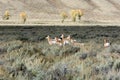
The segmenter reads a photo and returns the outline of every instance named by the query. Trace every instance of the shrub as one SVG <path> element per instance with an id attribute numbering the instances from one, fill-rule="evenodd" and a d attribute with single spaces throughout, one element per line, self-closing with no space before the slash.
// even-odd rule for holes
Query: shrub
<path id="1" fill-rule="evenodd" d="M 22 23 L 25 23 L 27 18 L 27 14 L 25 12 L 21 12 L 20 15 L 21 20 L 22 18 Z"/>
<path id="2" fill-rule="evenodd" d="M 83 11 L 79 10 L 77 10 L 77 14 L 79 21 L 81 18 L 82 15 L 83 17 Z"/>
<path id="3" fill-rule="evenodd" d="M 5 11 L 4 15 L 3 16 L 3 20 L 9 20 L 10 15 L 9 11 Z"/>
<path id="4" fill-rule="evenodd" d="M 120 45 L 115 44 L 111 46 L 110 51 L 112 53 L 119 53 L 120 55 Z"/>
<path id="5" fill-rule="evenodd" d="M 120 69 L 120 60 L 116 60 L 113 67 L 115 70 L 116 71 L 118 71 L 119 73 Z"/>
<path id="6" fill-rule="evenodd" d="M 80 53 L 79 59 L 82 60 L 86 59 L 87 58 L 87 54 L 85 53 L 81 54 Z"/>
<path id="7" fill-rule="evenodd" d="M 65 46 L 60 50 L 59 55 L 62 56 L 66 57 L 70 55 L 73 55 L 79 51 L 80 51 L 80 48 L 79 47 L 75 47 L 71 46 L 67 45 L 69 46 Z"/>
<path id="8" fill-rule="evenodd" d="M 77 17 L 76 10 L 71 10 L 71 14 L 72 20 L 74 23 L 76 20 L 76 15 Z"/>
<path id="9" fill-rule="evenodd" d="M 52 66 L 54 67 L 49 70 L 48 71 L 46 75 L 46 79 L 43 80 L 73 80 L 73 78 L 75 75 L 74 76 L 75 72 L 76 71 L 72 71 L 70 68 L 69 70 L 66 64 L 60 64 L 62 63 L 55 65 Z"/>
<path id="10" fill-rule="evenodd" d="M 62 18 L 62 22 L 61 20 L 62 24 L 67 17 L 68 17 L 66 12 L 62 12 L 60 15 Z"/>
<path id="11" fill-rule="evenodd" d="M 10 41 L 6 46 L 7 48 L 7 52 L 10 52 L 16 49 L 20 49 L 22 46 L 22 42 L 18 40 L 19 41 Z"/>
<path id="12" fill-rule="evenodd" d="M 75 22 L 78 16 L 79 21 L 81 18 L 82 15 L 83 17 L 83 11 L 79 10 L 71 10 L 71 13 L 72 21 Z"/>

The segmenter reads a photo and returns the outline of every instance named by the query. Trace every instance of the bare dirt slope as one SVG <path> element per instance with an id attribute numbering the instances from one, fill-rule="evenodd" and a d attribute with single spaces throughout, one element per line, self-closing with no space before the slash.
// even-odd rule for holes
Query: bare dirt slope
<path id="1" fill-rule="evenodd" d="M 44 19 L 42 18 L 47 19 L 59 19 L 59 14 L 61 11 L 65 11 L 69 13 L 70 13 L 70 10 L 75 9 L 81 9 L 83 10 L 85 15 L 82 18 L 82 20 L 87 20 L 104 21 L 119 21 L 120 19 L 120 0 L 0 0 L 0 13 L 1 17 L 5 10 L 9 10 L 10 11 L 12 15 L 11 18 L 19 18 L 19 13 L 22 11 L 26 11 L 29 17 L 29 18 L 34 19 Z"/>

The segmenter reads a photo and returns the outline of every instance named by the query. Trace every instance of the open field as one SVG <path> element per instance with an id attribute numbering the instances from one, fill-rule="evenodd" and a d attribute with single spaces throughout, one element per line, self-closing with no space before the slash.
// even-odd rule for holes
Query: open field
<path id="1" fill-rule="evenodd" d="M 0 20 L 0 26 L 39 26 L 37 27 L 42 26 L 90 26 L 88 27 L 93 26 L 99 26 L 103 27 L 110 26 L 114 26 L 119 27 L 120 26 L 120 22 L 118 21 L 102 21 L 104 20 L 100 21 L 94 21 L 84 20 L 73 22 L 69 19 L 65 20 L 63 24 L 61 21 L 61 19 L 49 20 L 51 19 L 29 19 L 23 24 L 20 19 L 15 19 L 13 20 Z"/>
<path id="2" fill-rule="evenodd" d="M 8 25 L 0 26 L 0 80 L 119 80 L 120 78 L 120 27 L 118 26 L 95 26 L 97 25 L 91 26 L 71 26 L 55 26 L 57 25 L 49 26 L 42 26 L 38 25 L 30 26 L 26 24 L 24 25 L 20 24 L 22 25 Z M 70 45 L 60 46 L 54 45 L 50 46 L 45 38 L 49 34 L 53 39 L 55 36 L 60 37 L 61 34 L 67 35 L 71 35 L 72 38 L 77 40 L 77 42 L 83 43 L 86 45 L 82 46 L 76 46 Z M 110 47 L 106 48 L 103 47 L 103 38 L 104 38 L 107 37 L 111 43 L 112 43 Z"/>

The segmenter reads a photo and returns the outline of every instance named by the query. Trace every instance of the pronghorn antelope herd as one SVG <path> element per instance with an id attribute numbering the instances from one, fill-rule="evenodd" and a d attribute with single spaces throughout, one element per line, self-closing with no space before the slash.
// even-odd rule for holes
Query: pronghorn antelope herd
<path id="1" fill-rule="evenodd" d="M 74 38 L 73 40 L 69 34 L 66 38 L 63 33 L 60 37 L 61 38 L 56 37 L 53 39 L 48 35 L 46 38 L 50 46 L 51 45 L 57 45 L 62 46 L 69 45 L 78 46 L 82 46 L 80 45 L 84 46 L 84 43 L 81 43 L 77 42 Z"/>
<path id="2" fill-rule="evenodd" d="M 56 45 L 61 46 L 70 45 L 80 47 L 80 46 L 84 46 L 86 44 L 78 42 L 77 41 L 77 40 L 71 38 L 71 36 L 69 34 L 66 38 L 63 33 L 60 37 L 61 38 L 56 37 L 53 39 L 48 35 L 46 38 L 48 42 L 49 45 Z M 103 46 L 105 47 L 103 48 L 106 48 L 110 46 L 111 44 L 108 40 L 107 38 L 102 39 L 104 40 Z"/>

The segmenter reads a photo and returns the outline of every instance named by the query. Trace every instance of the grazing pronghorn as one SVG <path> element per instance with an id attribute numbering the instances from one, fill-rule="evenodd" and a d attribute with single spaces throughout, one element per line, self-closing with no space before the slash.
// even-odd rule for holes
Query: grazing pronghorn
<path id="1" fill-rule="evenodd" d="M 56 44 L 56 40 L 55 39 L 51 39 L 49 35 L 45 38 L 48 40 L 49 45 L 51 45 Z"/>
<path id="2" fill-rule="evenodd" d="M 63 45 L 70 44 L 70 41 L 68 37 L 66 39 L 63 34 L 60 36 L 62 41 L 63 41 Z"/>
<path id="3" fill-rule="evenodd" d="M 55 38 L 56 44 L 59 44 L 57 45 L 62 46 L 63 45 L 63 41 L 60 39 L 56 37 Z"/>
<path id="4" fill-rule="evenodd" d="M 79 46 L 77 47 L 81 46 L 84 46 L 84 43 L 80 43 L 73 39 L 71 39 L 71 44 L 74 46 Z"/>
<path id="5" fill-rule="evenodd" d="M 74 38 L 73 40 L 69 34 L 67 38 L 70 42 L 72 44 L 70 45 L 77 46 L 84 46 L 84 43 L 81 43 L 77 42 Z"/>
<path id="6" fill-rule="evenodd" d="M 69 34 L 68 37 L 66 39 L 70 41 L 70 43 L 76 42 L 76 40 L 71 38 L 71 36 Z"/>
<path id="7" fill-rule="evenodd" d="M 111 44 L 105 37 L 104 42 L 104 47 L 106 48 L 110 46 Z"/>

